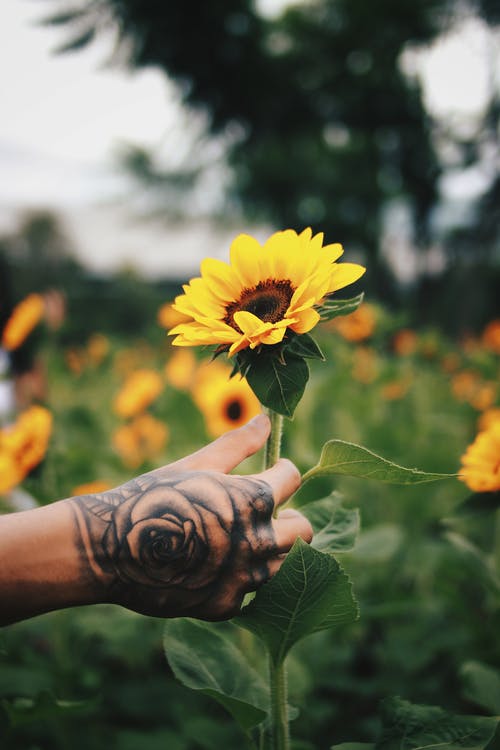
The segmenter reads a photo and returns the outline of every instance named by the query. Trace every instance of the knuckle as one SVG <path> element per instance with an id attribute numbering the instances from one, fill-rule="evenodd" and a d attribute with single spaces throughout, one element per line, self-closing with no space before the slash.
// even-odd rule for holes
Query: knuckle
<path id="1" fill-rule="evenodd" d="M 294 491 L 300 487 L 301 483 L 301 475 L 298 469 L 293 462 L 285 458 L 281 458 L 280 462 L 287 470 L 290 476 L 290 482 L 295 487 Z"/>

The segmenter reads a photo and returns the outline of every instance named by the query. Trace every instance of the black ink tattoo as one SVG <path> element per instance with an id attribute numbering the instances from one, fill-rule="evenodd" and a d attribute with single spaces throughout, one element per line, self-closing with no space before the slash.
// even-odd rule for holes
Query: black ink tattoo
<path id="1" fill-rule="evenodd" d="M 182 473 L 150 472 L 114 490 L 98 495 L 76 497 L 71 500 L 77 518 L 82 556 L 100 584 L 105 583 L 111 600 L 145 613 L 161 616 L 190 615 L 216 619 L 232 615 L 246 592 L 256 588 L 269 577 L 267 560 L 276 553 L 276 543 L 271 521 L 273 502 L 271 488 L 264 482 L 254 479 L 195 471 Z"/>

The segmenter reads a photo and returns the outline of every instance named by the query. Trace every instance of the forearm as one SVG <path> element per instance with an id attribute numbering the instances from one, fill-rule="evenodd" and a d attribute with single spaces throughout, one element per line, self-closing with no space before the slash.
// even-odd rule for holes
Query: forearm
<path id="1" fill-rule="evenodd" d="M 81 536 L 71 500 L 63 500 L 47 506 L 27 511 L 0 516 L 0 625 L 5 625 L 56 609 L 105 601 L 105 587 L 89 567 L 88 560 L 82 549 Z"/>

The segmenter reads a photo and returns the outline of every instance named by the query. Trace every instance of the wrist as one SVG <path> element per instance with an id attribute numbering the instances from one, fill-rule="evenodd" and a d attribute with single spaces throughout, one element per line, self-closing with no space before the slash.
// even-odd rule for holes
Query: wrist
<path id="1" fill-rule="evenodd" d="M 88 568 L 83 559 L 78 526 L 70 500 L 63 500 L 53 504 L 31 510 L 0 517 L 0 598 L 3 604 L 0 624 L 6 624 L 56 609 L 106 601 L 106 588 Z"/>

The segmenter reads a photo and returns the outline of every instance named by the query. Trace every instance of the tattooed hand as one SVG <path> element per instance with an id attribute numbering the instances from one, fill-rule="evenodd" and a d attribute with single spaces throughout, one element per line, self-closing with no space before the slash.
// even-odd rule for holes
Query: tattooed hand
<path id="1" fill-rule="evenodd" d="M 286 510 L 273 519 L 274 506 L 283 503 L 300 485 L 300 476 L 293 464 L 283 458 L 272 468 L 255 476 L 239 476 L 226 474 L 243 460 L 263 446 L 269 433 L 269 420 L 262 415 L 244 427 L 229 433 L 187 458 L 139 477 L 109 492 L 70 499 L 79 530 L 79 544 L 83 562 L 105 599 L 146 614 L 164 617 L 191 616 L 211 620 L 229 618 L 237 613 L 245 593 L 254 590 L 278 570 L 286 553 L 298 536 L 309 542 L 313 534 L 309 522 L 298 511 Z"/>

